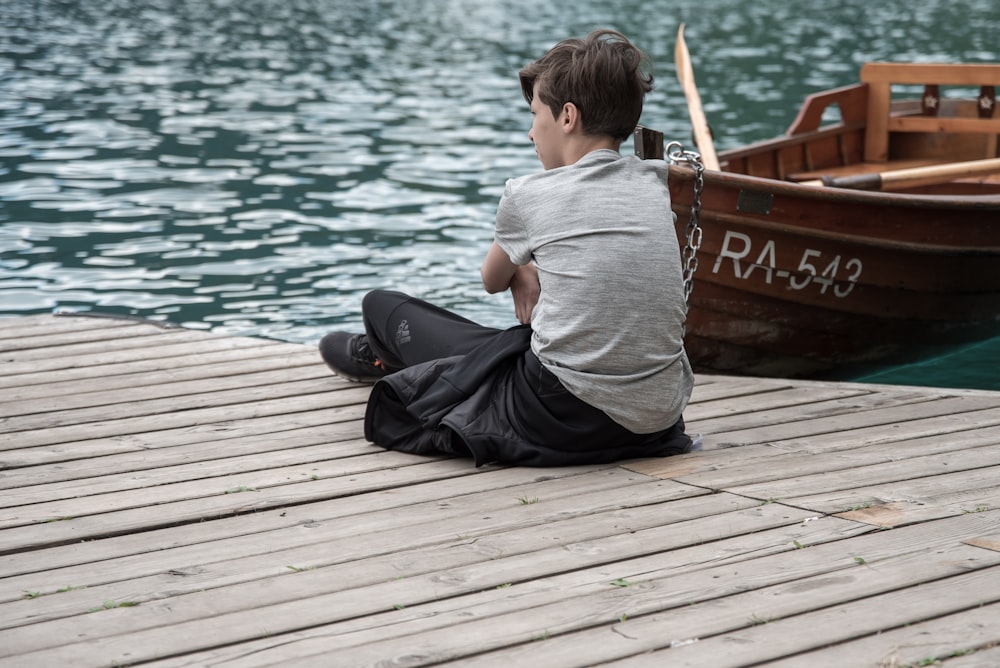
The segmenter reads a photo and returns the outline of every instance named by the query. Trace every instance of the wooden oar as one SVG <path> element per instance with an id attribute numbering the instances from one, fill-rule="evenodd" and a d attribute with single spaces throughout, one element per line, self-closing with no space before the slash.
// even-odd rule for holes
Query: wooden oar
<path id="1" fill-rule="evenodd" d="M 675 62 L 678 78 L 684 91 L 691 121 L 695 140 L 704 165 L 706 169 L 719 170 L 720 168 L 714 145 L 702 105 L 700 95 L 695 84 L 693 68 L 683 34 L 685 24 L 680 24 L 675 49 Z"/>
<path id="2" fill-rule="evenodd" d="M 821 185 L 831 187 L 870 190 L 879 190 L 896 187 L 913 187 L 943 183 L 958 179 L 1000 173 L 1000 158 L 987 159 L 943 164 L 873 173 L 834 177 L 827 176 L 820 179 L 800 182 L 804 185 Z"/>

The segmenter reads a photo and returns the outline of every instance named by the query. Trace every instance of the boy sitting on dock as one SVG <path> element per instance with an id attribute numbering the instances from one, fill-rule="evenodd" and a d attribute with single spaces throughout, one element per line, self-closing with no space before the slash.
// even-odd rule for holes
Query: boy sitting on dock
<path id="1" fill-rule="evenodd" d="M 377 290 L 366 295 L 362 305 L 365 334 L 331 333 L 320 341 L 321 356 L 335 373 L 358 382 L 377 382 L 368 401 L 364 436 L 380 446 L 414 453 L 471 456 L 477 466 L 492 462 L 540 466 L 603 463 L 626 458 L 664 456 L 691 450 L 682 417 L 693 386 L 693 374 L 683 347 L 685 308 L 680 255 L 666 183 L 667 164 L 619 154 L 620 145 L 634 132 L 653 79 L 646 56 L 619 32 L 600 29 L 581 39 L 567 39 L 519 72 L 522 91 L 534 118 L 529 136 L 545 171 L 509 180 L 497 210 L 495 238 L 480 269 L 486 292 L 511 291 L 520 325 L 506 330 L 487 328 L 431 304 L 398 292 Z"/>

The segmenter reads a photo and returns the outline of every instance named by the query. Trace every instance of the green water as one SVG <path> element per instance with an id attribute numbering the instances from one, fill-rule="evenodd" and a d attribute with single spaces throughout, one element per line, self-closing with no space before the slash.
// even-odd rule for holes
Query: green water
<path id="1" fill-rule="evenodd" d="M 674 35 L 683 20 L 702 98 L 720 150 L 782 133 L 794 117 L 800 100 L 808 92 L 855 82 L 861 63 L 871 60 L 1000 62 L 1000 4 L 992 0 L 789 3 L 785 0 L 577 1 L 568 5 L 522 1 L 428 0 L 418 3 L 339 0 L 4 0 L 0 5 L 0 317 L 64 310 L 129 314 L 237 335 L 255 335 L 312 343 L 331 328 L 360 326 L 360 296 L 375 286 L 406 290 L 493 326 L 514 324 L 510 297 L 483 295 L 477 270 L 492 236 L 492 217 L 505 179 L 539 169 L 526 133 L 530 124 L 515 72 L 560 39 L 606 25 L 621 30 L 650 52 L 659 77 L 642 122 L 684 142 L 689 136 L 686 107 L 673 73 Z M 1000 389 L 999 339 L 921 363 L 853 376 L 878 382 Z"/>

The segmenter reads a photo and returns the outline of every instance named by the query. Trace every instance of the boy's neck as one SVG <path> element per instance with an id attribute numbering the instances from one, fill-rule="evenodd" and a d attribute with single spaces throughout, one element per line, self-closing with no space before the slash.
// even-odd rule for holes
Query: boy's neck
<path id="1" fill-rule="evenodd" d="M 606 135 L 584 135 L 580 134 L 573 137 L 568 141 L 564 151 L 565 165 L 569 165 L 574 164 L 586 155 L 594 151 L 604 149 L 608 149 L 619 152 L 620 148 L 622 142 Z"/>

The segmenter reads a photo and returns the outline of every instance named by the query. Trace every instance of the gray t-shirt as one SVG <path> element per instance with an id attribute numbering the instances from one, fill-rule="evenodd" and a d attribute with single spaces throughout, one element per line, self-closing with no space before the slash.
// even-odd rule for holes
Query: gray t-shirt
<path id="1" fill-rule="evenodd" d="M 666 181 L 667 165 L 604 149 L 589 153 L 575 164 L 509 180 L 498 208 L 495 240 L 515 264 L 523 265 L 533 260 L 538 269 L 542 295 L 532 314 L 532 351 L 569 391 L 634 433 L 651 433 L 673 426 L 687 405 L 694 379 L 682 342 L 686 309 L 683 296 L 681 260 Z"/>

